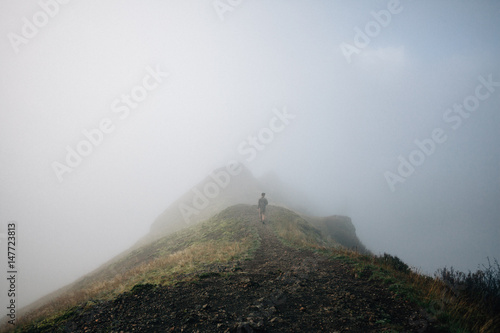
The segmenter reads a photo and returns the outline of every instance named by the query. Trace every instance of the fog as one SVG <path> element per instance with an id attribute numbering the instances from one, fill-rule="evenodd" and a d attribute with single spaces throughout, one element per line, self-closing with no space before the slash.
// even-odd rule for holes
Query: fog
<path id="1" fill-rule="evenodd" d="M 500 259 L 500 3 L 496 1 L 241 1 L 237 0 L 195 1 L 3 1 L 0 5 L 0 134 L 0 219 L 2 276 L 7 274 L 7 224 L 16 221 L 17 302 L 21 307 L 93 270 L 140 239 L 163 209 L 217 168 L 237 159 L 257 177 L 272 171 L 297 190 L 296 196 L 313 203 L 311 209 L 318 215 L 350 215 L 361 240 L 373 253 L 389 252 L 429 275 L 444 266 L 473 271 L 489 257 Z M 7 304 L 6 281 L 2 279 L 1 309 Z M 266 194 L 272 200 L 272 188 Z"/>

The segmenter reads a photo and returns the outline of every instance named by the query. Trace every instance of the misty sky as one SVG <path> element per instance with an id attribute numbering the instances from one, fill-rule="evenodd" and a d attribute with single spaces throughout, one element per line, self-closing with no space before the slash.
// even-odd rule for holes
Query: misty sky
<path id="1" fill-rule="evenodd" d="M 18 222 L 19 302 L 24 305 L 80 277 L 127 248 L 148 232 L 151 223 L 168 205 L 218 167 L 225 166 L 231 159 L 241 160 L 257 177 L 271 171 L 299 190 L 295 194 L 314 203 L 317 215 L 350 215 L 362 242 L 375 253 L 390 253 L 430 274 L 445 266 L 474 271 L 487 257 L 500 259 L 500 7 L 499 1 L 245 1 L 116 1 L 0 1 L 0 233 L 5 234 L 8 221 Z M 6 245 L 2 238 L 0 268 L 5 273 Z M 272 120 L 278 112 L 284 119 L 279 123 Z M 267 189 L 268 196 L 272 201 L 272 189 Z"/>

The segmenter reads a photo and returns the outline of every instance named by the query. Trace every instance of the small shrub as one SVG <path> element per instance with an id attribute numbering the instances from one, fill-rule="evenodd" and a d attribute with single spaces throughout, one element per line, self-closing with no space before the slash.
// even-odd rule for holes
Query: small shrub
<path id="1" fill-rule="evenodd" d="M 377 257 L 377 261 L 394 269 L 397 271 L 407 274 L 411 271 L 410 270 L 409 266 L 396 256 L 393 256 L 389 254 L 385 253 L 384 254 L 384 255 L 380 257 Z"/>
<path id="2" fill-rule="evenodd" d="M 437 271 L 437 277 L 443 281 L 452 291 L 457 296 L 464 296 L 470 299 L 485 303 L 494 313 L 498 313 L 500 310 L 500 266 L 497 260 L 495 258 L 493 266 L 488 257 L 488 266 L 483 265 L 483 270 L 478 269 L 474 274 L 470 271 L 466 274 L 460 271 L 455 271 L 452 266 L 450 269 L 445 268 Z"/>

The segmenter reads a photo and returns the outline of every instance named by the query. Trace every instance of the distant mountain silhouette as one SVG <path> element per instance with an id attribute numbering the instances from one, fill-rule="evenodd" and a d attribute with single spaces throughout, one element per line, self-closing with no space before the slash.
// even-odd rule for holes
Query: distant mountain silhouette
<path id="1" fill-rule="evenodd" d="M 252 204 L 257 201 L 258 196 L 262 189 L 260 182 L 254 178 L 248 169 L 241 165 L 239 165 L 240 171 L 237 175 L 233 175 L 224 168 L 217 169 L 210 173 L 206 178 L 178 198 L 175 202 L 171 203 L 163 213 L 155 220 L 150 229 L 150 233 L 146 238 L 147 241 L 160 238 L 166 234 L 171 233 L 209 218 L 229 206 L 241 203 L 248 204 Z"/>
<path id="2" fill-rule="evenodd" d="M 262 192 L 266 192 L 270 205 L 277 205 L 290 208 L 298 212 L 307 214 L 311 214 L 311 206 L 303 195 L 299 195 L 298 191 L 281 181 L 275 173 L 269 173 L 258 179 L 243 165 L 238 165 L 238 175 L 232 175 L 226 166 L 215 170 L 172 203 L 167 208 L 154 222 L 150 228 L 150 232 L 139 244 L 144 244 L 168 234 L 207 219 L 224 209 L 236 204 L 244 204 L 255 205 Z"/>

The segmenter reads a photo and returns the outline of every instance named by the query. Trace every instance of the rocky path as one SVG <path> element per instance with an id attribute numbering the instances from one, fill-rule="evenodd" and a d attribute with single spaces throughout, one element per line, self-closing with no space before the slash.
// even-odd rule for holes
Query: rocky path
<path id="1" fill-rule="evenodd" d="M 185 282 L 169 287 L 145 285 L 112 301 L 99 303 L 91 308 L 80 308 L 75 316 L 60 326 L 58 330 L 69 332 L 303 332 L 380 332 L 384 331 L 409 332 L 433 332 L 426 319 L 414 306 L 396 298 L 383 286 L 363 278 L 355 278 L 349 266 L 343 262 L 328 260 L 320 255 L 287 247 L 280 242 L 267 226 L 255 221 L 246 221 L 246 223 L 255 223 L 261 238 L 261 244 L 253 260 L 242 263 L 237 270 L 229 274 L 212 273 L 203 275 L 197 282 Z M 228 273 L 231 268 L 224 268 Z"/>

